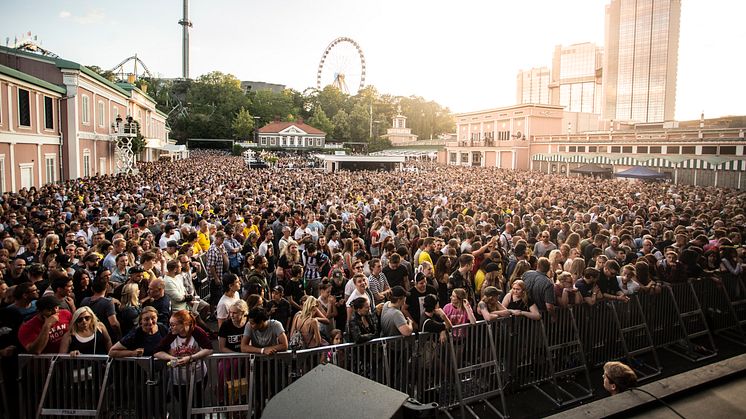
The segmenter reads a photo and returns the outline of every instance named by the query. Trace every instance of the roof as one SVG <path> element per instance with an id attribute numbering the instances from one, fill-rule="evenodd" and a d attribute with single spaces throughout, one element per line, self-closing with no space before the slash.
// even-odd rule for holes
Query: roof
<path id="1" fill-rule="evenodd" d="M 262 127 L 257 131 L 260 133 L 278 133 L 292 126 L 294 126 L 308 134 L 322 135 L 326 135 L 326 133 L 314 127 L 309 125 L 302 122 L 272 122 Z"/>
<path id="2" fill-rule="evenodd" d="M 0 52 L 5 52 L 9 54 L 25 57 L 55 65 L 61 69 L 68 69 L 77 70 L 85 74 L 112 89 L 122 94 L 126 97 L 131 97 L 130 93 L 92 70 L 78 63 L 60 58 L 51 57 L 7 47 L 0 46 Z"/>
<path id="3" fill-rule="evenodd" d="M 404 163 L 407 159 L 403 156 L 391 156 L 369 155 L 331 155 L 317 154 L 313 156 L 323 161 L 344 162 L 371 162 L 394 163 Z"/>
<path id="4" fill-rule="evenodd" d="M 642 166 L 635 166 L 631 168 L 621 172 L 615 173 L 614 176 L 618 177 L 622 177 L 644 179 L 652 179 L 665 178 L 666 175 Z"/>
<path id="5" fill-rule="evenodd" d="M 146 93 L 136 86 L 127 82 L 117 82 L 116 85 L 127 91 L 137 91 L 137 92 L 145 97 L 153 103 L 157 103 L 155 99 L 154 99 Z"/>
<path id="6" fill-rule="evenodd" d="M 10 77 L 15 78 L 45 89 L 64 95 L 66 94 L 66 90 L 64 87 L 54 84 L 48 82 L 30 75 L 22 72 L 0 64 L 0 74 L 4 74 Z"/>

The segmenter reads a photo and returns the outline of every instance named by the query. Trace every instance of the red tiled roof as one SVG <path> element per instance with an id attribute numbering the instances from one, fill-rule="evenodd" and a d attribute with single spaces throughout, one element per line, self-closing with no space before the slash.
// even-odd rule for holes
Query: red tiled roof
<path id="1" fill-rule="evenodd" d="M 294 126 L 299 129 L 309 134 L 327 135 L 326 133 L 314 127 L 309 125 L 302 122 L 272 122 L 258 129 L 258 133 L 278 133 L 286 129 L 291 126 Z"/>

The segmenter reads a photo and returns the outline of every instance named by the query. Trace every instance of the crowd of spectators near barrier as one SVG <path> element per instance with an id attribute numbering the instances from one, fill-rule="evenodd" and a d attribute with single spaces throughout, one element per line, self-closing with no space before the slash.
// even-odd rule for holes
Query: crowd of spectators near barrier
<path id="1" fill-rule="evenodd" d="M 444 341 L 453 326 L 510 315 L 537 319 L 552 315 L 555 307 L 611 300 L 626 301 L 631 293 L 659 293 L 661 282 L 680 282 L 695 277 L 743 274 L 746 194 L 737 190 L 563 176 L 488 168 L 466 168 L 419 163 L 417 172 L 322 172 L 311 170 L 249 170 L 240 158 L 214 151 L 193 151 L 187 160 L 141 164 L 138 174 L 78 179 L 3 195 L 0 207 L 0 301 L 0 352 L 6 365 L 18 353 L 108 354 L 113 357 L 152 356 L 180 367 L 219 351 L 264 354 L 345 342 L 361 343 L 379 336 L 409 335 L 418 332 L 439 333 Z M 211 291 L 208 302 L 199 297 L 202 276 Z M 296 166 L 298 158 L 285 156 L 280 161 Z"/>

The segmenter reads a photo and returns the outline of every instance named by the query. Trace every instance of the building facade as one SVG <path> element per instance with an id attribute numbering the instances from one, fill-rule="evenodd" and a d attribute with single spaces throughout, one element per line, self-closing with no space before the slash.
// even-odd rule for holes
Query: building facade
<path id="1" fill-rule="evenodd" d="M 694 121 L 628 124 L 616 121 L 600 129 L 579 133 L 567 126 L 567 122 L 585 114 L 565 113 L 560 106 L 544 105 L 515 105 L 517 106 L 466 113 L 456 115 L 458 139 L 447 143 L 444 150 L 438 153 L 438 163 L 450 165 L 506 168 L 576 176 L 570 171 L 589 163 L 609 169 L 615 173 L 637 166 L 645 166 L 665 174 L 672 183 L 746 189 L 746 116 L 732 117 Z"/>
<path id="2" fill-rule="evenodd" d="M 603 74 L 604 97 L 603 102 L 603 115 L 605 120 L 613 120 L 643 122 L 655 122 L 670 121 L 674 120 L 681 0 L 612 0 L 606 8 L 606 17 Z"/>
<path id="3" fill-rule="evenodd" d="M 325 139 L 326 133 L 301 121 L 295 122 L 281 122 L 277 121 L 268 124 L 258 129 L 258 146 L 263 147 L 274 147 L 292 149 L 323 148 L 325 145 Z"/>
<path id="4" fill-rule="evenodd" d="M 411 133 L 411 129 L 406 126 L 407 117 L 401 114 L 401 109 L 399 108 L 397 113 L 392 120 L 392 127 L 387 129 L 387 134 L 381 137 L 388 139 L 393 146 L 397 146 L 416 142 L 419 136 Z"/>
<path id="5" fill-rule="evenodd" d="M 131 116 L 140 123 L 141 133 L 148 142 L 168 143 L 169 130 L 166 125 L 166 115 L 155 109 L 155 101 L 133 85 L 113 83 L 86 67 L 68 60 L 0 47 L 0 64 L 22 75 L 58 88 L 61 93 L 57 99 L 52 124 L 56 123 L 58 156 L 55 164 L 61 165 L 60 176 L 54 179 L 49 176 L 38 176 L 45 182 L 116 173 L 117 167 L 115 145 L 116 138 L 112 126 L 118 117 L 124 118 Z M 9 99 L 14 106 L 27 106 L 25 101 L 17 103 L 15 96 Z M 47 160 L 51 163 L 51 153 L 45 152 L 45 165 Z M 21 187 L 20 179 L 15 185 L 14 191 Z M 40 112 L 30 118 L 42 117 Z M 15 132 L 22 132 L 25 128 L 20 127 Z M 24 173 L 24 181 L 29 177 Z M 14 187 L 11 181 L 8 187 Z M 34 173 L 40 172 L 36 167 Z"/>
<path id="6" fill-rule="evenodd" d="M 45 183 L 60 180 L 61 142 L 59 115 L 61 98 L 65 95 L 65 89 L 61 87 L 2 65 L 0 65 L 0 192 L 17 191 L 23 188 L 39 187 Z"/>
<path id="7" fill-rule="evenodd" d="M 581 43 L 567 46 L 557 45 L 554 52 L 551 75 L 551 81 L 549 85 L 551 104 L 563 106 L 566 111 L 581 113 L 601 114 L 601 105 L 602 91 L 601 87 L 602 49 L 592 43 Z"/>
<path id="8" fill-rule="evenodd" d="M 520 70 L 516 78 L 517 96 L 517 104 L 550 104 L 549 88 L 550 80 L 550 71 L 548 67 L 540 67 L 527 70 Z"/>

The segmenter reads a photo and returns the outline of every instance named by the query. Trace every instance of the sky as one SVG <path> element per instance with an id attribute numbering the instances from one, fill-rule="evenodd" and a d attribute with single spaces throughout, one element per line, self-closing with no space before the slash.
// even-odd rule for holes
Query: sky
<path id="1" fill-rule="evenodd" d="M 519 69 L 550 65 L 555 45 L 592 42 L 602 46 L 604 35 L 604 8 L 609 0 L 370 0 L 190 0 L 190 18 L 194 25 L 191 35 L 190 77 L 216 70 L 234 75 L 240 79 L 282 84 L 300 91 L 316 85 L 316 74 L 322 54 L 332 40 L 344 36 L 354 39 L 362 48 L 366 63 L 366 84 L 373 85 L 382 93 L 403 96 L 417 95 L 435 101 L 457 113 L 513 105 L 516 101 L 516 75 Z M 29 32 L 37 36 L 43 47 L 66 59 L 109 69 L 135 53 L 155 75 L 178 78 L 181 74 L 182 31 L 177 22 L 182 18 L 182 0 L 130 0 L 126 2 L 105 0 L 1 0 L 0 5 L 0 43 Z M 746 15 L 746 2 L 735 0 L 682 0 L 676 111 L 677 120 L 698 119 L 702 111 L 708 117 L 746 114 L 744 99 L 746 92 L 746 54 L 742 54 L 746 28 L 741 19 Z M 358 59 L 347 54 L 341 57 L 355 63 Z"/>

